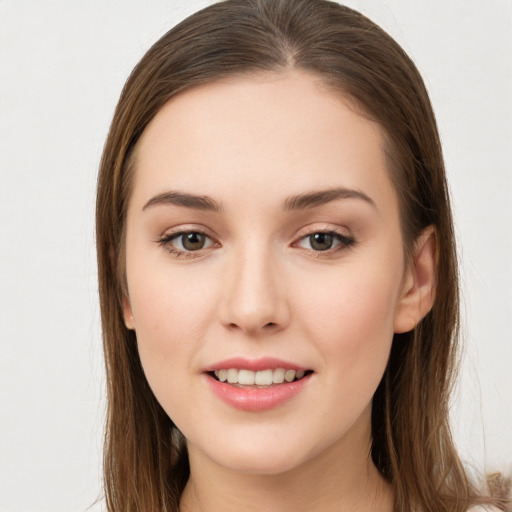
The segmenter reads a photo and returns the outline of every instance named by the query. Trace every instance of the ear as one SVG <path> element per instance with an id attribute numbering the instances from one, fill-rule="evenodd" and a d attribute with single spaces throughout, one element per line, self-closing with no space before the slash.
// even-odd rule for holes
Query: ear
<path id="1" fill-rule="evenodd" d="M 405 273 L 400 297 L 395 314 L 394 325 L 394 333 L 400 333 L 410 331 L 418 324 L 431 309 L 435 300 L 436 284 L 437 250 L 435 227 L 429 226 L 422 233 L 415 242 L 412 254 Z"/>
<path id="2" fill-rule="evenodd" d="M 128 296 L 125 294 L 122 299 L 123 303 L 123 312 L 124 320 L 125 324 L 128 329 L 133 330 L 135 329 L 134 319 L 130 302 Z"/>

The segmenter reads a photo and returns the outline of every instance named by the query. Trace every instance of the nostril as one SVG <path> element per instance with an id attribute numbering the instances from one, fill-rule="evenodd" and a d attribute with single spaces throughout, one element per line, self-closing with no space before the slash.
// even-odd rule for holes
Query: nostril
<path id="1" fill-rule="evenodd" d="M 230 322 L 228 327 L 231 329 L 236 329 L 240 328 L 244 331 L 251 332 L 256 331 L 260 329 L 272 329 L 276 328 L 280 325 L 275 322 L 259 323 L 261 324 L 252 325 L 234 322 Z"/>

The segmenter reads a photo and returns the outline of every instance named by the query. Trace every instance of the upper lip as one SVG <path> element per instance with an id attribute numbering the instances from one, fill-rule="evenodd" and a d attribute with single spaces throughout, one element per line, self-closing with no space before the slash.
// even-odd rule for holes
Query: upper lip
<path id="1" fill-rule="evenodd" d="M 237 369 L 243 369 L 255 371 L 261 371 L 269 369 L 273 369 L 282 368 L 286 370 L 296 370 L 294 371 L 302 370 L 306 371 L 308 368 L 291 362 L 271 357 L 266 357 L 255 359 L 248 359 L 241 357 L 235 357 L 226 359 L 207 366 L 203 371 L 206 372 L 211 372 L 217 370 L 234 368 Z"/>

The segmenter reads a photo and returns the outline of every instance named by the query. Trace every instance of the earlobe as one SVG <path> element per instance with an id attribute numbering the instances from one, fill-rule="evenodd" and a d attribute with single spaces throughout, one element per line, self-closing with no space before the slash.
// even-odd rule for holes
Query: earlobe
<path id="1" fill-rule="evenodd" d="M 403 282 L 402 292 L 395 315 L 394 328 L 395 333 L 407 332 L 413 329 L 431 309 L 435 300 L 436 284 L 437 250 L 436 234 L 434 226 L 429 226 L 422 233 L 416 241 L 412 255 Z"/>
<path id="2" fill-rule="evenodd" d="M 135 329 L 134 319 L 130 303 L 128 298 L 125 294 L 123 297 L 123 312 L 124 320 L 125 324 L 128 329 L 133 330 Z"/>

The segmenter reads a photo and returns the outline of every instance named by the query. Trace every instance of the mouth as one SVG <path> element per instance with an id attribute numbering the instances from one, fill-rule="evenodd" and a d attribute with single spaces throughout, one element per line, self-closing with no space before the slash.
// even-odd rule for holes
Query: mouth
<path id="1" fill-rule="evenodd" d="M 249 359 L 237 357 L 217 362 L 203 370 L 210 388 L 221 400 L 229 406 L 245 412 L 261 412 L 284 406 L 309 387 L 314 370 L 284 360 L 268 357 L 256 359 Z"/>
<path id="2" fill-rule="evenodd" d="M 228 384 L 234 387 L 261 389 L 275 387 L 285 384 L 289 384 L 303 379 L 314 372 L 311 370 L 297 369 L 299 370 L 280 368 L 253 371 L 248 369 L 228 368 L 215 370 L 207 372 L 212 378 L 219 382 Z"/>

